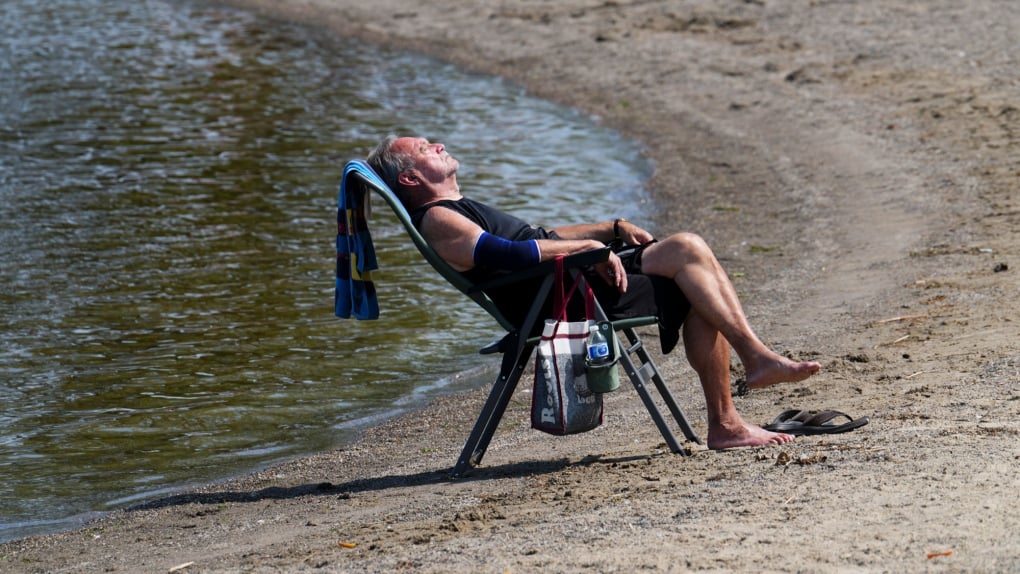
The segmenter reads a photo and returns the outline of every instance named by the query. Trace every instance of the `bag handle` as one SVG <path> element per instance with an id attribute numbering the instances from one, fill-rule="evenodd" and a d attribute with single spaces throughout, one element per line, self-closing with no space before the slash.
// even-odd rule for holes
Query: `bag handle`
<path id="1" fill-rule="evenodd" d="M 555 258 L 554 295 L 553 318 L 562 321 L 567 321 L 567 309 L 568 303 L 578 287 L 579 281 L 574 281 L 568 293 L 566 291 L 565 283 L 564 256 L 560 255 Z M 595 318 L 595 311 L 594 294 L 586 279 L 584 280 L 585 286 L 585 319 Z"/>

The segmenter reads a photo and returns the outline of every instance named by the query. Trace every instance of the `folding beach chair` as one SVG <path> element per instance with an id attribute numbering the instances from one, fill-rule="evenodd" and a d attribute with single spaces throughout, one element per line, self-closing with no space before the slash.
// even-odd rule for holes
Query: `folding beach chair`
<path id="1" fill-rule="evenodd" d="M 551 261 L 480 284 L 473 284 L 436 254 L 413 225 L 408 212 L 393 192 L 363 160 L 352 160 L 345 165 L 340 191 L 341 198 L 356 185 L 362 185 L 361 194 L 373 189 L 389 205 L 422 255 L 445 279 L 489 313 L 507 332 L 502 338 L 480 349 L 481 354 L 502 354 L 501 368 L 474 427 L 452 472 L 452 476 L 458 477 L 480 463 L 523 373 L 541 337 L 533 335 L 544 320 L 541 311 L 554 283 L 555 263 Z M 622 333 L 620 362 L 671 451 L 683 455 L 687 455 L 649 391 L 653 387 L 686 438 L 697 444 L 701 443 L 661 376 L 635 329 L 639 327 L 658 323 L 655 316 L 613 321 L 614 329 Z M 487 293 L 495 289 L 526 280 L 541 280 L 541 286 L 522 323 L 516 325 L 504 316 Z M 564 266 L 578 282 L 584 280 L 579 269 L 608 259 L 611 250 L 607 247 L 564 258 Z M 595 309 L 596 319 L 607 320 L 602 307 L 596 302 Z"/>

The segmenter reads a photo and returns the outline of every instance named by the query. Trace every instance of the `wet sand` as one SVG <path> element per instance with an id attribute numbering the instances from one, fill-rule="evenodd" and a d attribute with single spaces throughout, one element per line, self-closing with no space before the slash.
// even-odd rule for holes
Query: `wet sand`
<path id="1" fill-rule="evenodd" d="M 354 445 L 103 518 L 81 530 L 0 545 L 0 570 L 16 572 L 336 572 L 889 571 L 1020 571 L 1020 445 L 1020 349 L 1017 185 L 1020 181 L 1019 5 L 989 0 L 912 2 L 907 0 L 785 3 L 750 0 L 651 2 L 509 0 L 500 2 L 286 0 L 236 0 L 238 4 L 361 39 L 421 52 L 524 84 L 532 93 L 580 108 L 645 145 L 657 168 L 649 187 L 661 209 L 647 227 L 660 233 L 683 229 L 703 234 L 724 262 L 761 337 L 780 352 L 823 363 L 822 373 L 805 382 L 759 389 L 735 400 L 747 420 L 764 424 L 787 408 L 837 409 L 872 421 L 852 433 L 800 439 L 786 446 L 713 452 L 694 446 L 691 458 L 670 455 L 634 392 L 626 388 L 607 397 L 606 423 L 594 432 L 567 438 L 550 437 L 527 428 L 528 384 L 519 389 L 481 467 L 465 480 L 447 479 L 486 390 L 445 398 L 421 411 L 369 431 Z M 681 351 L 658 359 L 700 435 L 705 436 L 704 400 Z"/>

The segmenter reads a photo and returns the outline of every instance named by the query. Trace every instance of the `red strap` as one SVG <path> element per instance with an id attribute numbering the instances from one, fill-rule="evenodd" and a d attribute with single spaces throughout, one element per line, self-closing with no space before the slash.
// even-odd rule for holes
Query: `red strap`
<path id="1" fill-rule="evenodd" d="M 586 278 L 585 283 L 586 294 L 585 292 L 585 319 L 595 319 L 595 302 L 594 295 L 589 283 Z"/>
<path id="2" fill-rule="evenodd" d="M 569 300 L 577 290 L 579 281 L 575 281 L 567 294 L 565 284 L 565 275 L 563 262 L 564 256 L 560 255 L 555 258 L 554 295 L 553 318 L 562 321 L 567 321 L 567 308 Z M 588 282 L 585 279 L 585 318 L 594 318 L 595 314 L 594 294 Z"/>
<path id="3" fill-rule="evenodd" d="M 559 320 L 566 320 L 566 308 L 568 299 L 565 294 L 564 269 L 563 261 L 564 256 L 560 255 L 555 257 L 554 294 L 554 302 L 552 318 Z"/>

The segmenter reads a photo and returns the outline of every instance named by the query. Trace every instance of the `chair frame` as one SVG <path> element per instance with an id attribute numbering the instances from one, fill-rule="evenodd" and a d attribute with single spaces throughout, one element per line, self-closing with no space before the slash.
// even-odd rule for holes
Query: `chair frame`
<path id="1" fill-rule="evenodd" d="M 409 213 L 388 185 L 363 160 L 351 160 L 344 167 L 341 194 L 349 178 L 353 178 L 381 196 L 394 213 L 423 257 L 448 281 L 489 313 L 508 332 L 503 338 L 480 349 L 481 354 L 502 354 L 501 368 L 451 475 L 460 478 L 480 463 L 541 337 L 528 336 L 540 320 L 541 309 L 554 284 L 554 261 L 548 261 L 522 271 L 474 285 L 437 255 L 413 225 Z M 614 329 L 622 333 L 620 363 L 671 451 L 676 454 L 687 455 L 653 397 L 649 387 L 653 387 L 685 437 L 696 444 L 702 444 L 662 377 L 635 329 L 642 326 L 657 324 L 657 317 L 642 317 L 613 321 Z M 487 294 L 487 290 L 537 277 L 544 278 L 534 301 L 523 323 L 516 326 L 502 314 Z M 579 283 L 585 280 L 580 269 L 609 259 L 610 247 L 564 257 L 564 267 Z M 602 306 L 595 300 L 595 319 L 608 320 Z"/>

